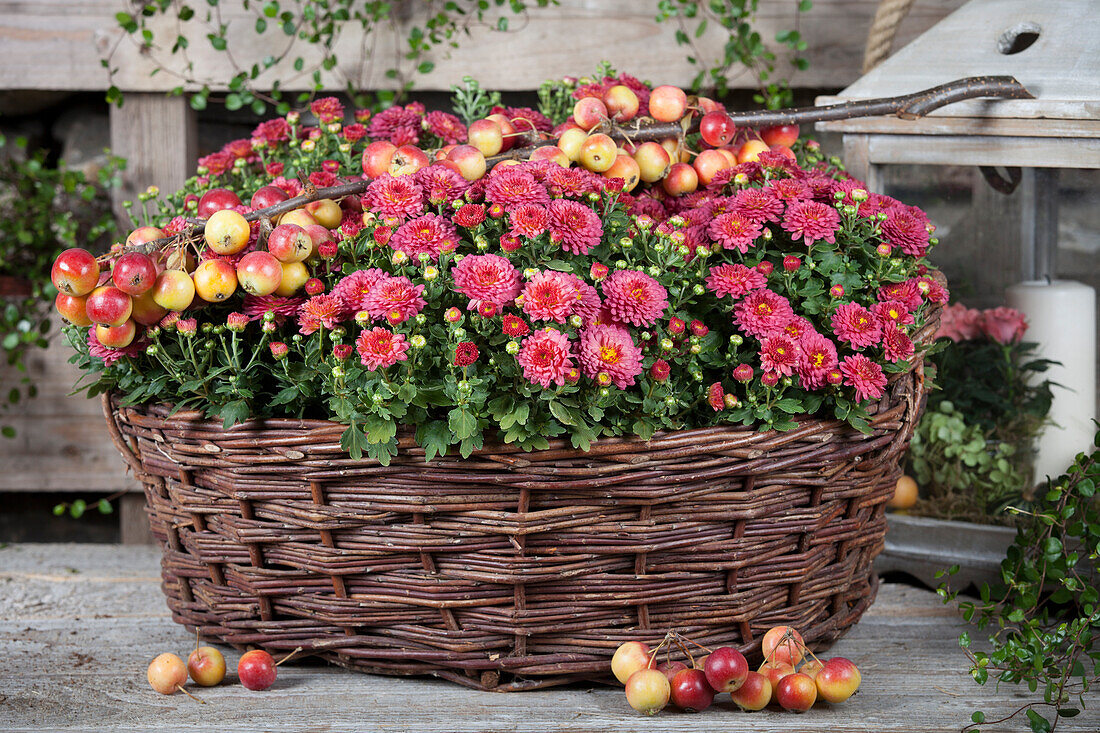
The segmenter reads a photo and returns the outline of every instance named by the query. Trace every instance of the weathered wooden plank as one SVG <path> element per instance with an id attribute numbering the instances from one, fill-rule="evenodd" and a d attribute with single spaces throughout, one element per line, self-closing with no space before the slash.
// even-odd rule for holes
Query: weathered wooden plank
<path id="1" fill-rule="evenodd" d="M 917 143 L 912 135 L 877 135 L 869 135 L 869 160 L 876 163 L 887 162 L 896 164 L 1006 166 L 1070 168 L 1100 168 L 1100 139 L 1030 138 L 1024 143 L 1018 138 L 991 136 L 979 138 L 963 135 L 943 135 L 921 138 Z"/>
<path id="2" fill-rule="evenodd" d="M 197 153 L 197 139 L 196 116 L 185 98 L 145 92 L 127 94 L 122 107 L 112 106 L 110 112 L 111 145 L 113 153 L 127 159 L 128 163 L 122 174 L 122 186 L 111 191 L 117 212 L 122 213 L 121 201 L 137 201 L 137 195 L 153 184 L 167 193 L 179 189 L 193 172 Z"/>
<path id="3" fill-rule="evenodd" d="M 141 486 L 125 473 L 124 464 L 107 434 L 99 401 L 70 394 L 80 372 L 66 361 L 73 352 L 60 336 L 55 336 L 48 349 L 32 352 L 28 358 L 28 372 L 32 374 L 39 391 L 37 398 L 23 401 L 9 412 L 6 422 L 17 429 L 17 437 L 0 441 L 0 491 L 67 491 L 109 493 L 124 489 L 140 492 Z M 0 382 L 7 383 L 15 374 L 5 366 L 0 368 Z"/>
<path id="4" fill-rule="evenodd" d="M 863 670 L 863 687 L 857 696 L 841 706 L 819 706 L 800 717 L 769 710 L 749 716 L 735 711 L 724 695 L 702 716 L 666 712 L 651 720 L 630 711 L 620 690 L 596 685 L 514 694 L 477 693 L 437 680 L 377 677 L 311 664 L 284 666 L 274 687 L 262 693 L 249 693 L 235 683 L 197 692 L 210 704 L 201 706 L 180 695 L 162 698 L 147 688 L 143 673 L 148 660 L 162 651 L 187 652 L 195 640 L 170 620 L 158 588 L 158 553 L 151 548 L 67 545 L 16 545 L 0 550 L 0 679 L 4 680 L 0 710 L 0 731 L 29 730 L 84 731 L 198 731 L 215 726 L 236 731 L 366 730 L 462 733 L 466 731 L 704 731 L 746 729 L 763 732 L 918 733 L 959 729 L 978 706 L 992 716 L 1010 712 L 1026 700 L 1013 688 L 978 687 L 968 678 L 966 660 L 955 639 L 963 627 L 956 613 L 928 591 L 888 583 L 882 586 L 876 603 L 852 632 L 828 653 L 852 658 Z M 1063 720 L 1058 729 L 1070 733 L 1090 733 L 1100 728 L 1100 712 L 1092 705 L 1078 718 Z M 982 728 L 989 731 L 1023 731 L 1027 723 L 1014 722 Z M 223 647 L 232 669 L 239 653 Z"/>
<path id="5" fill-rule="evenodd" d="M 904 94 L 976 74 L 1014 76 L 1038 98 L 1031 100 L 970 100 L 938 109 L 932 116 L 1048 118 L 1095 120 L 1100 114 L 1100 79 L 1094 71 L 1100 67 L 1100 47 L 1094 30 L 1100 22 L 1100 8 L 1094 0 L 1062 0 L 1056 3 L 1036 3 L 1031 0 L 971 0 L 840 93 L 844 99 L 872 98 Z M 1035 41 L 1024 49 L 1013 48 L 1013 41 L 1020 33 L 1035 34 Z M 839 131 L 848 129 L 843 121 L 830 127 Z"/>
<path id="6" fill-rule="evenodd" d="M 1007 119 L 993 118 L 946 117 L 932 115 L 921 119 L 918 126 L 914 121 L 891 117 L 859 118 L 837 122 L 818 122 L 817 129 L 825 131 L 838 131 L 846 133 L 871 133 L 937 135 L 988 135 L 1010 137 L 1048 137 L 1093 138 L 1100 137 L 1100 119 L 1044 119 L 1040 125 L 1033 120 L 1013 118 Z M 822 96 L 815 99 L 817 105 L 826 105 L 850 100 L 836 96 Z"/>
<path id="7" fill-rule="evenodd" d="M 486 87 L 511 90 L 532 89 L 545 78 L 560 74 L 589 74 L 601 60 L 610 60 L 617 68 L 662 83 L 688 84 L 694 74 L 685 60 L 687 52 L 675 44 L 673 23 L 655 24 L 656 4 L 653 0 L 563 0 L 558 7 L 531 10 L 528 22 L 513 22 L 514 32 L 500 33 L 477 27 L 448 58 L 436 53 L 434 71 L 416 80 L 421 89 L 446 89 L 468 74 L 478 77 Z M 83 0 L 79 2 L 0 0 L 0 88 L 99 90 L 107 87 L 107 75 L 99 60 L 116 44 L 117 85 L 129 91 L 166 91 L 179 82 L 168 73 L 149 77 L 150 57 L 168 58 L 167 52 L 146 54 L 118 28 L 114 16 L 122 8 L 116 0 Z M 840 87 L 859 77 L 863 46 L 878 0 L 818 0 L 800 25 L 813 62 L 809 71 L 797 74 L 796 85 L 808 87 Z M 342 89 L 348 77 L 360 88 L 381 88 L 394 84 L 382 75 L 394 54 L 394 39 L 380 32 L 374 54 L 377 61 L 360 75 L 361 37 L 349 31 L 337 44 L 341 76 L 325 75 L 324 82 L 329 88 Z M 259 38 L 251 29 L 260 5 L 248 12 L 227 7 L 222 11 L 233 46 L 240 49 L 240 58 L 262 59 L 283 36 L 275 27 Z M 209 78 L 212 88 L 223 89 L 228 79 L 222 54 L 204 52 L 206 30 L 198 31 L 206 7 L 202 4 L 191 24 L 192 54 L 198 78 Z M 963 0 L 928 0 L 917 3 L 901 27 L 895 46 L 906 43 L 960 5 Z M 772 38 L 778 29 L 791 27 L 796 0 L 777 0 L 761 4 L 757 27 L 763 37 Z M 292 58 L 268 71 L 266 78 L 284 80 L 284 89 L 310 89 L 310 78 L 291 71 Z M 711 28 L 698 42 L 706 57 L 717 57 L 725 39 L 720 28 Z M 168 42 L 177 36 L 174 18 L 163 21 Z M 734 77 L 733 86 L 751 86 L 750 74 Z"/>

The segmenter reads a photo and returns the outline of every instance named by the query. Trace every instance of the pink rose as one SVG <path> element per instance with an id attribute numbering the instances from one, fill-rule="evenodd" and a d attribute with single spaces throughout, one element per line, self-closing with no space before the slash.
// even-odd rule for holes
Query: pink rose
<path id="1" fill-rule="evenodd" d="M 981 323 L 982 319 L 982 311 L 968 308 L 961 304 L 957 303 L 943 308 L 939 329 L 936 334 L 937 338 L 948 338 L 956 342 L 971 340 L 979 337 L 982 333 Z"/>
<path id="2" fill-rule="evenodd" d="M 1027 329 L 1026 317 L 1020 311 L 1005 307 L 985 310 L 981 315 L 980 327 L 983 333 L 990 339 L 1002 344 L 1010 344 L 1019 342 Z"/>

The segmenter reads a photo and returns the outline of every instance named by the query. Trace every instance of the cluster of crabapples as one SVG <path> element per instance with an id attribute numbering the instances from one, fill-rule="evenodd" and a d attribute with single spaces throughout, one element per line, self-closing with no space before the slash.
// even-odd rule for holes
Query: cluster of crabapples
<path id="1" fill-rule="evenodd" d="M 640 97 L 628 86 L 618 85 L 608 88 L 601 98 L 586 97 L 576 101 L 572 117 L 551 133 L 539 132 L 530 120 L 498 113 L 473 121 L 467 129 L 467 144 L 445 146 L 434 153 L 435 164 L 447 166 L 470 181 L 481 179 L 491 167 L 518 163 L 514 148 L 523 142 L 527 160 L 550 160 L 566 168 L 575 163 L 592 172 L 624 180 L 624 191 L 630 192 L 641 183 L 659 185 L 670 197 L 688 194 L 709 183 L 722 170 L 756 159 L 762 151 L 773 150 L 794 159 L 790 146 L 798 139 L 798 125 L 778 125 L 758 131 L 738 128 L 719 104 L 705 97 L 689 97 L 681 88 L 666 85 L 653 88 L 648 101 L 648 115 L 640 119 Z M 363 172 L 369 177 L 408 174 L 433 163 L 429 154 L 413 145 L 397 146 L 388 141 L 377 141 L 368 145 L 362 156 Z M 685 148 L 682 137 L 670 130 L 665 138 L 637 142 L 631 139 L 655 123 L 694 122 L 696 117 L 703 150 L 697 153 Z M 608 134 L 612 128 L 636 121 L 638 125 L 623 130 L 621 143 Z"/>
<path id="2" fill-rule="evenodd" d="M 756 672 L 751 670 L 743 653 L 731 647 L 721 647 L 711 650 L 701 647 L 675 631 L 669 632 L 658 646 L 652 650 L 643 642 L 627 642 L 619 646 L 612 659 L 612 672 L 625 687 L 626 698 L 632 708 L 647 715 L 655 714 L 670 704 L 684 712 L 701 712 L 713 703 L 715 694 L 729 692 L 733 702 L 743 711 L 758 711 L 774 703 L 784 710 L 802 712 L 808 710 L 820 699 L 833 704 L 844 702 L 856 692 L 861 682 L 860 672 L 854 663 L 842 656 L 821 661 L 807 649 L 799 632 L 786 625 L 769 629 L 762 641 L 763 663 Z M 657 664 L 659 652 L 674 645 L 678 646 L 689 663 L 667 660 Z M 694 657 L 685 642 L 706 651 L 706 656 Z"/>
<path id="3" fill-rule="evenodd" d="M 311 276 L 307 263 L 312 261 L 326 244 L 336 249 L 330 227 L 339 226 L 343 213 L 339 204 L 330 199 L 321 199 L 284 214 L 267 238 L 266 249 L 247 252 L 235 262 L 217 256 L 198 263 L 190 252 L 176 246 L 151 251 L 134 251 L 167 237 L 163 230 L 148 225 L 132 231 L 122 245 L 100 259 L 80 247 L 64 251 L 53 263 L 51 278 L 58 291 L 55 301 L 56 310 L 73 325 L 95 327 L 95 336 L 104 347 L 125 348 L 134 340 L 139 326 L 154 326 L 170 311 L 183 312 L 196 301 L 211 303 L 223 302 L 240 288 L 254 296 L 292 296 L 305 287 Z M 197 201 L 197 214 L 207 219 L 204 230 L 205 245 L 216 255 L 235 256 L 247 247 L 253 235 L 252 225 L 239 210 L 242 202 L 234 192 L 222 188 L 209 190 Z M 251 197 L 252 210 L 273 206 L 289 198 L 288 193 L 274 186 L 263 186 Z"/>
<path id="4" fill-rule="evenodd" d="M 196 685 L 203 687 L 211 687 L 221 684 L 225 678 L 227 666 L 224 656 L 218 649 L 208 646 L 199 646 L 189 654 L 186 665 L 178 655 L 170 653 L 161 653 L 148 665 L 147 678 L 150 685 L 156 692 L 166 695 L 181 691 L 192 697 L 183 687 L 189 676 Z M 297 650 L 278 662 L 267 651 L 255 649 L 244 653 L 238 662 L 237 671 L 241 684 L 249 690 L 261 691 L 270 687 L 277 678 L 277 666 L 295 654 Z"/>

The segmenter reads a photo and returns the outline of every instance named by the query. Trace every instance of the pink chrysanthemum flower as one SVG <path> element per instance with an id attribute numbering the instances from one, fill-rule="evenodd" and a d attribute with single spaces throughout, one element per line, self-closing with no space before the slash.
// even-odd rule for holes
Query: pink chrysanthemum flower
<path id="1" fill-rule="evenodd" d="M 395 250 L 403 252 L 414 260 L 422 253 L 427 253 L 432 260 L 437 259 L 441 251 L 452 249 L 458 242 L 456 230 L 449 220 L 442 216 L 434 214 L 426 214 L 403 224 L 394 232 L 388 245 Z"/>
<path id="2" fill-rule="evenodd" d="M 332 173 L 323 170 L 310 173 L 308 179 L 316 188 L 324 188 L 336 185 L 337 177 Z"/>
<path id="3" fill-rule="evenodd" d="M 290 126 L 286 119 L 281 117 L 262 122 L 252 131 L 251 138 L 263 140 L 266 143 L 276 143 L 288 140 L 290 135 Z"/>
<path id="4" fill-rule="evenodd" d="M 837 181 L 831 177 L 826 175 L 811 175 L 801 179 L 808 189 L 813 199 L 825 203 L 831 203 L 833 200 L 832 196 L 837 186 Z"/>
<path id="5" fill-rule="evenodd" d="M 484 204 L 466 203 L 455 214 L 453 220 L 456 225 L 468 228 L 473 228 L 485 221 L 486 213 Z"/>
<path id="6" fill-rule="evenodd" d="M 235 159 L 242 159 L 249 162 L 253 162 L 258 159 L 253 150 L 251 140 L 247 139 L 238 139 L 226 143 L 223 147 L 223 151 L 229 154 Z"/>
<path id="7" fill-rule="evenodd" d="M 887 219 L 882 225 L 883 238 L 891 245 L 899 248 L 906 254 L 916 257 L 923 257 L 929 246 L 930 235 L 928 229 L 928 221 L 923 211 L 918 208 L 899 204 L 887 210 Z"/>
<path id="8" fill-rule="evenodd" d="M 587 328 L 581 333 L 578 346 L 579 358 L 584 376 L 595 379 L 599 373 L 606 373 L 617 388 L 624 389 L 635 384 L 635 377 L 642 373 L 642 350 L 636 346 L 627 330 L 621 327 L 604 325 L 594 325 Z"/>
<path id="9" fill-rule="evenodd" d="M 507 211 L 523 204 L 549 205 L 550 198 L 544 186 L 536 181 L 532 173 L 521 164 L 493 173 L 486 184 L 485 197 L 488 202 L 499 204 Z"/>
<path id="10" fill-rule="evenodd" d="M 344 114 L 344 107 L 336 97 L 325 97 L 314 100 L 310 105 L 311 112 L 323 123 L 342 121 Z"/>
<path id="11" fill-rule="evenodd" d="M 857 401 L 879 398 L 883 395 L 887 380 L 881 367 L 863 354 L 856 354 L 848 356 L 841 362 L 839 370 L 844 378 L 844 384 L 855 388 Z"/>
<path id="12" fill-rule="evenodd" d="M 341 133 L 346 140 L 351 143 L 355 143 L 367 136 L 367 130 L 366 126 L 357 122 L 343 127 Z"/>
<path id="13" fill-rule="evenodd" d="M 549 224 L 550 219 L 548 210 L 544 207 L 532 204 L 524 204 L 514 208 L 510 213 L 511 231 L 512 235 L 534 238 L 543 233 Z"/>
<path id="14" fill-rule="evenodd" d="M 766 371 L 775 373 L 781 376 L 790 376 L 799 362 L 801 350 L 797 341 L 782 333 L 776 333 L 762 339 L 759 354 L 762 368 Z"/>
<path id="15" fill-rule="evenodd" d="M 103 345 L 96 336 L 96 327 L 92 326 L 88 329 L 86 341 L 89 351 L 89 355 L 102 360 L 105 366 L 110 367 L 124 357 L 138 357 L 144 350 L 148 342 L 143 339 L 136 339 L 125 347 L 119 348 L 108 347 Z"/>
<path id="16" fill-rule="evenodd" d="M 902 330 L 892 323 L 888 323 L 884 329 L 882 340 L 885 359 L 892 362 L 905 361 L 914 355 L 915 349 L 913 342 Z"/>
<path id="17" fill-rule="evenodd" d="M 882 332 L 881 324 L 871 311 L 856 302 L 849 302 L 841 305 L 834 311 L 831 320 L 832 331 L 840 340 L 850 343 L 853 348 L 862 348 L 876 344 L 881 340 Z"/>
<path id="18" fill-rule="evenodd" d="M 574 310 L 577 299 L 577 291 L 571 275 L 551 270 L 539 271 L 528 280 L 522 291 L 523 309 L 532 320 L 550 320 L 560 323 L 565 323 Z"/>
<path id="19" fill-rule="evenodd" d="M 423 128 L 440 139 L 446 144 L 455 144 L 464 143 L 467 138 L 467 130 L 458 117 L 452 114 L 440 111 L 431 111 L 426 114 L 422 123 Z"/>
<path id="20" fill-rule="evenodd" d="M 264 296 L 255 296 L 247 293 L 243 298 L 242 311 L 252 320 L 258 320 L 263 318 L 264 314 L 270 312 L 275 315 L 275 321 L 280 324 L 284 322 L 287 317 L 296 315 L 306 299 L 298 297 L 283 297 L 274 295 Z"/>
<path id="21" fill-rule="evenodd" d="M 310 335 L 322 327 L 329 329 L 335 328 L 341 316 L 343 309 L 343 305 L 340 299 L 331 294 L 321 294 L 310 298 L 302 305 L 298 315 L 299 331 L 302 335 Z"/>
<path id="22" fill-rule="evenodd" d="M 469 183 L 459 174 L 450 168 L 439 165 L 433 165 L 420 169 L 412 176 L 432 204 L 450 203 L 460 198 L 469 187 Z"/>
<path id="23" fill-rule="evenodd" d="M 838 363 L 838 357 L 836 348 L 832 341 L 814 330 L 806 335 L 800 340 L 801 354 L 796 370 L 802 383 L 803 388 L 810 390 L 819 389 L 827 383 L 828 374 L 835 369 Z"/>
<path id="24" fill-rule="evenodd" d="M 564 385 L 568 372 L 574 368 L 570 343 L 566 335 L 552 328 L 536 331 L 523 340 L 516 358 L 522 369 L 524 377 L 533 384 L 538 384 L 545 388 L 553 384 L 560 386 Z"/>
<path id="25" fill-rule="evenodd" d="M 506 314 L 502 320 L 502 332 L 509 337 L 517 337 L 527 335 L 530 331 L 530 327 L 520 317 L 510 314 Z"/>
<path id="26" fill-rule="evenodd" d="M 794 316 L 782 329 L 785 334 L 795 340 L 800 341 L 809 334 L 815 332 L 814 326 L 806 319 L 799 316 Z"/>
<path id="27" fill-rule="evenodd" d="M 475 343 L 466 341 L 457 344 L 453 361 L 453 365 L 460 367 L 466 367 L 477 361 L 479 355 L 479 351 Z"/>
<path id="28" fill-rule="evenodd" d="M 747 334 L 759 339 L 781 331 L 794 316 L 793 309 L 786 298 L 768 289 L 753 290 L 734 307 L 734 322 Z"/>
<path id="29" fill-rule="evenodd" d="M 604 179 L 600 176 L 580 168 L 563 168 L 559 166 L 555 166 L 547 170 L 545 176 L 546 184 L 556 196 L 567 198 L 578 198 L 584 195 L 602 190 L 602 184 Z"/>
<path id="30" fill-rule="evenodd" d="M 773 194 L 777 199 L 785 202 L 789 205 L 799 201 L 806 201 L 812 199 L 812 193 L 804 181 L 794 178 L 786 178 L 773 181 L 770 185 Z"/>
<path id="31" fill-rule="evenodd" d="M 840 224 L 840 216 L 835 208 L 816 201 L 798 201 L 789 206 L 782 222 L 782 228 L 790 233 L 792 238 L 796 242 L 802 238 L 807 246 L 811 246 L 815 241 L 823 240 L 829 243 L 835 243 L 835 236 Z"/>
<path id="32" fill-rule="evenodd" d="M 707 391 L 707 402 L 714 411 L 719 412 L 725 409 L 725 395 L 723 385 L 719 381 L 711 384 Z"/>
<path id="33" fill-rule="evenodd" d="M 730 296 L 737 299 L 748 293 L 765 287 L 767 281 L 765 276 L 755 269 L 739 264 L 722 264 L 711 268 L 706 279 L 706 287 L 720 297 Z"/>
<path id="34" fill-rule="evenodd" d="M 393 325 L 403 322 L 419 313 L 427 303 L 421 295 L 425 285 L 415 285 L 406 277 L 400 277 L 385 277 L 374 284 L 365 300 L 365 308 L 372 318 L 385 318 Z"/>
<path id="35" fill-rule="evenodd" d="M 506 115 L 509 120 L 524 120 L 531 123 L 531 127 L 535 130 L 542 132 L 550 132 L 553 128 L 552 122 L 544 115 L 540 112 L 534 109 L 526 107 L 494 107 L 493 113 L 500 112 Z"/>
<path id="36" fill-rule="evenodd" d="M 858 206 L 858 214 L 863 217 L 868 218 L 880 212 L 887 211 L 895 206 L 901 204 L 897 200 L 883 194 L 873 193 L 869 193 L 867 199 Z"/>
<path id="37" fill-rule="evenodd" d="M 914 280 L 916 287 L 926 301 L 934 303 L 947 303 L 949 296 L 949 291 L 933 278 L 926 276 L 922 276 Z"/>
<path id="38" fill-rule="evenodd" d="M 180 216 L 176 216 L 171 219 L 169 223 L 162 228 L 166 236 L 171 236 L 180 233 L 189 228 L 189 225 L 184 217 Z"/>
<path id="39" fill-rule="evenodd" d="M 773 192 L 767 188 L 748 188 L 737 193 L 734 197 L 729 210 L 737 213 L 749 220 L 762 223 L 769 222 L 778 222 L 784 211 L 784 203 L 776 198 Z"/>
<path id="40" fill-rule="evenodd" d="M 391 217 L 403 219 L 419 216 L 424 210 L 424 202 L 423 189 L 417 184 L 412 176 L 401 176 L 395 177 L 385 173 L 370 183 L 363 197 L 364 207 L 383 217 Z"/>
<path id="41" fill-rule="evenodd" d="M 387 139 L 395 145 L 410 143 L 415 143 L 419 141 L 418 133 L 421 122 L 421 116 L 414 111 L 405 108 L 399 105 L 395 105 L 377 114 L 370 120 L 368 128 L 369 136 L 374 139 Z M 401 140 L 400 144 L 397 140 Z"/>
<path id="42" fill-rule="evenodd" d="M 899 300 L 888 300 L 875 303 L 871 306 L 872 313 L 884 324 L 894 324 L 898 326 L 913 324 L 915 319 L 906 304 Z"/>
<path id="43" fill-rule="evenodd" d="M 197 167 L 205 167 L 209 176 L 216 177 L 224 173 L 232 167 L 234 160 L 233 156 L 223 151 L 217 151 L 199 159 L 197 162 Z"/>
<path id="44" fill-rule="evenodd" d="M 580 316 L 585 325 L 598 323 L 603 306 L 602 301 L 596 288 L 574 275 L 570 275 L 576 291 L 576 300 L 573 307 L 573 314 Z"/>
<path id="45" fill-rule="evenodd" d="M 603 225 L 598 215 L 589 207 L 578 202 L 561 199 L 555 199 L 548 204 L 549 221 L 548 225 L 552 236 L 560 238 L 562 249 L 576 255 L 585 255 L 593 247 L 598 245 L 603 234 Z"/>
<path id="46" fill-rule="evenodd" d="M 649 373 L 651 378 L 657 382 L 664 382 L 669 378 L 671 371 L 670 365 L 663 359 L 656 359 L 650 368 Z"/>
<path id="47" fill-rule="evenodd" d="M 923 302 L 921 292 L 915 280 L 908 280 L 900 283 L 893 283 L 881 286 L 877 293 L 877 298 L 880 302 L 893 301 L 899 301 L 911 312 L 920 307 Z"/>
<path id="48" fill-rule="evenodd" d="M 360 356 L 362 364 L 372 370 L 389 367 L 400 361 L 408 360 L 406 354 L 410 346 L 406 341 L 404 334 L 396 334 L 379 326 L 368 330 L 364 330 L 356 340 L 356 348 Z"/>
<path id="49" fill-rule="evenodd" d="M 634 270 L 616 270 L 601 285 L 605 299 L 605 304 L 616 321 L 643 327 L 651 326 L 659 320 L 668 306 L 667 292 L 663 286 L 647 274 Z"/>
<path id="50" fill-rule="evenodd" d="M 710 238 L 725 249 L 734 249 L 743 254 L 747 252 L 749 247 L 754 245 L 756 238 L 761 235 L 763 228 L 763 223 L 749 218 L 738 212 L 728 212 L 720 215 L 712 221 L 707 229 Z"/>
<path id="51" fill-rule="evenodd" d="M 456 290 L 474 301 L 486 301 L 500 307 L 516 298 L 520 291 L 521 278 L 519 273 L 508 259 L 498 255 L 488 254 L 484 255 L 467 255 L 452 270 Z"/>

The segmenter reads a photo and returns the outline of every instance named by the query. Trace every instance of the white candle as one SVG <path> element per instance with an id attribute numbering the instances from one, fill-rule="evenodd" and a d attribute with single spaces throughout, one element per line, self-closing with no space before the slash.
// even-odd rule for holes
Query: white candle
<path id="1" fill-rule="evenodd" d="M 1066 471 L 1078 453 L 1091 450 L 1096 430 L 1093 420 L 1096 413 L 1096 293 L 1093 288 L 1074 281 L 1027 281 L 1009 287 L 1005 292 L 1008 305 L 1025 313 L 1029 326 L 1023 340 L 1038 343 L 1037 356 L 1061 363 L 1049 370 L 1044 377 L 1060 385 L 1054 387 L 1050 418 L 1051 422 L 1040 435 L 1035 466 L 1035 480 L 1042 483 L 1048 475 L 1054 479 Z"/>

